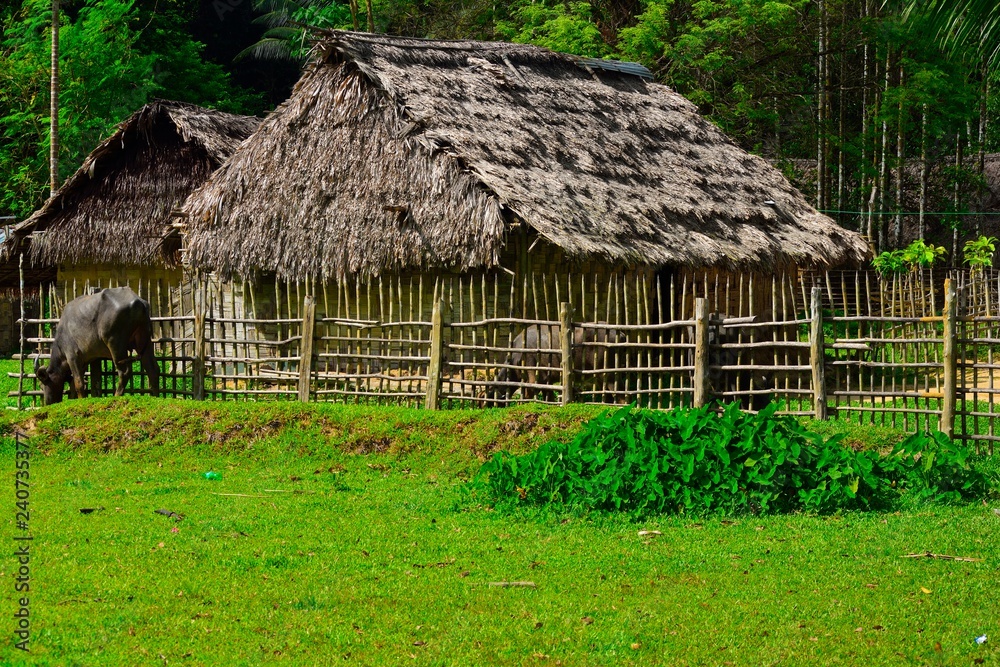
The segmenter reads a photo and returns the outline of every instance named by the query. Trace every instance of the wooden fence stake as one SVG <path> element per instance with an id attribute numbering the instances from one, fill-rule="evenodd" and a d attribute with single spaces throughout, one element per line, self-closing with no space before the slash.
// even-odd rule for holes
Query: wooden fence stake
<path id="1" fill-rule="evenodd" d="M 954 436 L 954 429 L 957 389 L 957 369 L 955 349 L 956 345 L 956 290 L 953 281 L 949 278 L 945 280 L 945 300 L 943 314 L 943 367 L 944 395 L 942 403 L 941 422 L 938 429 L 950 437 Z"/>
<path id="2" fill-rule="evenodd" d="M 205 338 L 206 312 L 205 295 L 202 288 L 200 277 L 196 277 L 194 292 L 194 347 L 192 377 L 193 386 L 192 388 L 194 400 L 205 400 Z"/>
<path id="3" fill-rule="evenodd" d="M 315 332 L 315 304 L 314 297 L 308 293 L 304 298 L 301 336 L 298 390 L 298 400 L 302 402 L 308 402 L 310 398 L 310 390 L 313 360 L 313 352 Z"/>
<path id="4" fill-rule="evenodd" d="M 812 371 L 812 378 L 814 398 L 814 415 L 816 420 L 827 420 L 827 399 L 825 381 L 824 337 L 822 326 L 822 287 L 813 287 L 811 294 L 811 325 L 809 341 L 810 345 L 810 363 Z"/>
<path id="5" fill-rule="evenodd" d="M 561 302 L 559 315 L 560 321 L 561 356 L 562 390 L 562 395 L 561 399 L 562 405 L 568 405 L 573 399 L 573 390 L 572 375 L 573 367 L 572 348 L 574 337 L 574 331 L 571 320 L 571 312 L 569 303 Z"/>
<path id="6" fill-rule="evenodd" d="M 25 330 L 26 309 L 25 306 L 25 289 L 23 263 L 23 253 L 19 253 L 20 318 L 19 322 L 20 328 L 20 366 L 18 384 L 17 409 L 21 410 L 23 406 L 22 402 L 24 394 L 25 364 L 26 349 Z M 39 300 L 41 304 L 41 293 L 39 293 Z M 39 310 L 41 316 L 41 306 Z"/>
<path id="7" fill-rule="evenodd" d="M 697 298 L 695 302 L 695 335 L 693 397 L 694 407 L 699 408 L 706 405 L 710 397 L 709 374 L 709 352 L 708 307 L 706 298 Z"/>
<path id="8" fill-rule="evenodd" d="M 443 325 L 442 316 L 443 300 L 439 298 L 434 302 L 432 314 L 432 321 L 430 355 L 427 389 L 425 400 L 425 409 L 436 410 L 440 407 L 439 393 L 440 395 L 443 346 Z"/>

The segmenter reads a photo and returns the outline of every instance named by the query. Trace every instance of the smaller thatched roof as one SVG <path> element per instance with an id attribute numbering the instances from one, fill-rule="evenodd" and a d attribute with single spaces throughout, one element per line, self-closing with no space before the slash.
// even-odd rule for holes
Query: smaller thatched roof
<path id="1" fill-rule="evenodd" d="M 861 263 L 870 253 L 864 240 L 813 209 L 775 168 L 742 150 L 698 113 L 694 105 L 667 87 L 647 81 L 640 66 L 581 59 L 529 45 L 464 41 L 448 42 L 334 31 L 318 48 L 318 58 L 295 87 L 292 96 L 263 122 L 260 130 L 187 202 L 187 260 L 196 267 L 245 276 L 271 270 L 288 279 L 364 277 L 387 271 L 435 268 L 463 270 L 496 265 L 511 230 L 522 223 L 570 257 L 633 265 L 772 269 L 776 265 L 825 266 Z"/>
<path id="2" fill-rule="evenodd" d="M 22 278 L 23 278 L 25 296 L 32 300 L 37 299 L 40 285 L 52 283 L 56 278 L 56 268 L 52 266 L 33 267 L 29 261 L 22 266 L 20 257 L 15 256 L 5 261 L 0 261 L 0 300 L 15 300 L 20 298 Z M 12 229 L 17 226 L 16 219 L 12 216 L 3 215 L 0 211 L 0 243 L 10 237 Z"/>
<path id="3" fill-rule="evenodd" d="M 196 187 L 200 186 L 258 126 L 260 119 L 219 112 L 184 103 L 158 100 L 144 106 L 119 125 L 116 132 L 89 154 L 79 169 L 37 212 L 11 230 L 11 236 L 3 244 L 3 257 L 9 262 L 27 248 L 32 266 L 41 267 L 65 263 L 111 263 L 119 265 L 154 265 L 162 262 L 160 243 L 164 228 L 170 224 L 170 216 Z"/>

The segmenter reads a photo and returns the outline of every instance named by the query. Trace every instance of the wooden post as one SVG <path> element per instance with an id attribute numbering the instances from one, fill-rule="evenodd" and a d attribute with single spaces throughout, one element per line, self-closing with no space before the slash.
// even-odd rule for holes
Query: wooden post
<path id="1" fill-rule="evenodd" d="M 694 407 L 699 408 L 705 406 L 710 398 L 709 373 L 709 354 L 708 307 L 706 298 L 697 298 L 695 302 L 695 335 L 693 397 Z"/>
<path id="2" fill-rule="evenodd" d="M 559 316 L 560 322 L 561 362 L 562 384 L 562 395 L 561 399 L 562 405 L 568 405 L 573 399 L 573 384 L 572 380 L 573 362 L 573 349 L 574 331 L 571 319 L 571 311 L 569 303 L 561 302 Z"/>
<path id="3" fill-rule="evenodd" d="M 812 377 L 814 400 L 814 415 L 816 420 L 827 420 L 827 399 L 825 381 L 824 337 L 822 326 L 822 287 L 813 287 L 811 294 L 811 326 L 809 339 L 810 345 L 810 363 L 812 371 Z"/>
<path id="4" fill-rule="evenodd" d="M 25 297 L 24 291 L 25 289 L 23 263 L 23 253 L 19 253 L 19 276 L 20 298 L 20 367 L 18 385 L 17 408 L 20 411 L 23 407 L 23 402 L 25 367 L 26 344 L 25 333 L 25 320 L 26 316 Z M 41 302 L 42 297 L 40 290 L 39 295 L 39 301 Z M 38 311 L 41 312 L 41 305 Z"/>
<path id="5" fill-rule="evenodd" d="M 427 389 L 424 408 L 436 411 L 440 406 L 439 396 L 440 392 L 443 348 L 443 323 L 442 316 L 443 300 L 439 298 L 434 302 L 432 314 L 432 322 L 430 354 Z"/>
<path id="6" fill-rule="evenodd" d="M 314 298 L 310 293 L 304 297 L 300 352 L 298 394 L 298 401 L 308 402 L 310 398 L 310 390 L 313 361 L 313 352 L 315 332 L 315 303 Z"/>
<path id="7" fill-rule="evenodd" d="M 945 280 L 945 300 L 943 314 L 943 374 L 944 392 L 939 430 L 952 437 L 954 433 L 957 387 L 956 340 L 956 290 L 953 282 L 950 278 Z"/>
<path id="8" fill-rule="evenodd" d="M 205 345 L 205 331 L 206 319 L 205 296 L 200 277 L 196 275 L 195 281 L 193 307 L 194 305 L 194 343 L 192 377 L 193 389 L 193 400 L 205 400 L 205 368 L 206 364 Z"/>

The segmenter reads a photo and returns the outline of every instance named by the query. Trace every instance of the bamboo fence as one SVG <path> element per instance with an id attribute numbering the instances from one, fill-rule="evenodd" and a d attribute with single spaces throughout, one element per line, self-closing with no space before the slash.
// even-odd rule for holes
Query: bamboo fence
<path id="1" fill-rule="evenodd" d="M 709 273 L 664 274 L 622 273 L 602 278 L 586 274 L 537 274 L 513 277 L 504 273 L 386 279 L 348 284 L 230 283 L 199 277 L 176 285 L 146 280 L 130 286 L 151 304 L 156 356 L 161 363 L 160 396 L 203 400 L 291 400 L 413 405 L 431 408 L 501 406 L 521 402 L 634 404 L 655 409 L 737 400 L 748 410 L 777 400 L 780 413 L 846 420 L 913 431 L 940 428 L 991 452 L 1000 435 L 993 420 L 1000 412 L 1000 357 L 992 351 L 1000 342 L 1000 272 L 923 272 L 883 278 L 869 271 L 830 271 L 770 276 Z M 42 318 L 21 318 L 24 328 L 17 396 L 19 408 L 40 405 L 41 393 L 30 362 L 46 359 L 63 306 L 74 298 L 112 284 L 41 286 Z M 86 385 L 99 394 L 112 393 L 115 381 L 108 362 L 98 377 L 88 377 Z M 148 382 L 136 366 L 129 393 L 149 393 Z"/>

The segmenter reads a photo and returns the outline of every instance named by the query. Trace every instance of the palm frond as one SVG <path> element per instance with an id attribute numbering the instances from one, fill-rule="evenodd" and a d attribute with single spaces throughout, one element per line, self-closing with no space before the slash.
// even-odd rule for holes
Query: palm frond
<path id="1" fill-rule="evenodd" d="M 907 0 L 903 15 L 909 22 L 924 21 L 943 48 L 953 53 L 970 51 L 977 57 L 983 58 L 991 68 L 1000 68 L 1000 4 L 993 0 Z"/>
<path id="2" fill-rule="evenodd" d="M 285 38 L 280 39 L 271 37 L 264 37 L 259 41 L 240 52 L 234 58 L 235 62 L 250 57 L 262 60 L 279 61 L 292 61 L 297 62 L 301 59 L 296 57 L 289 40 Z"/>

